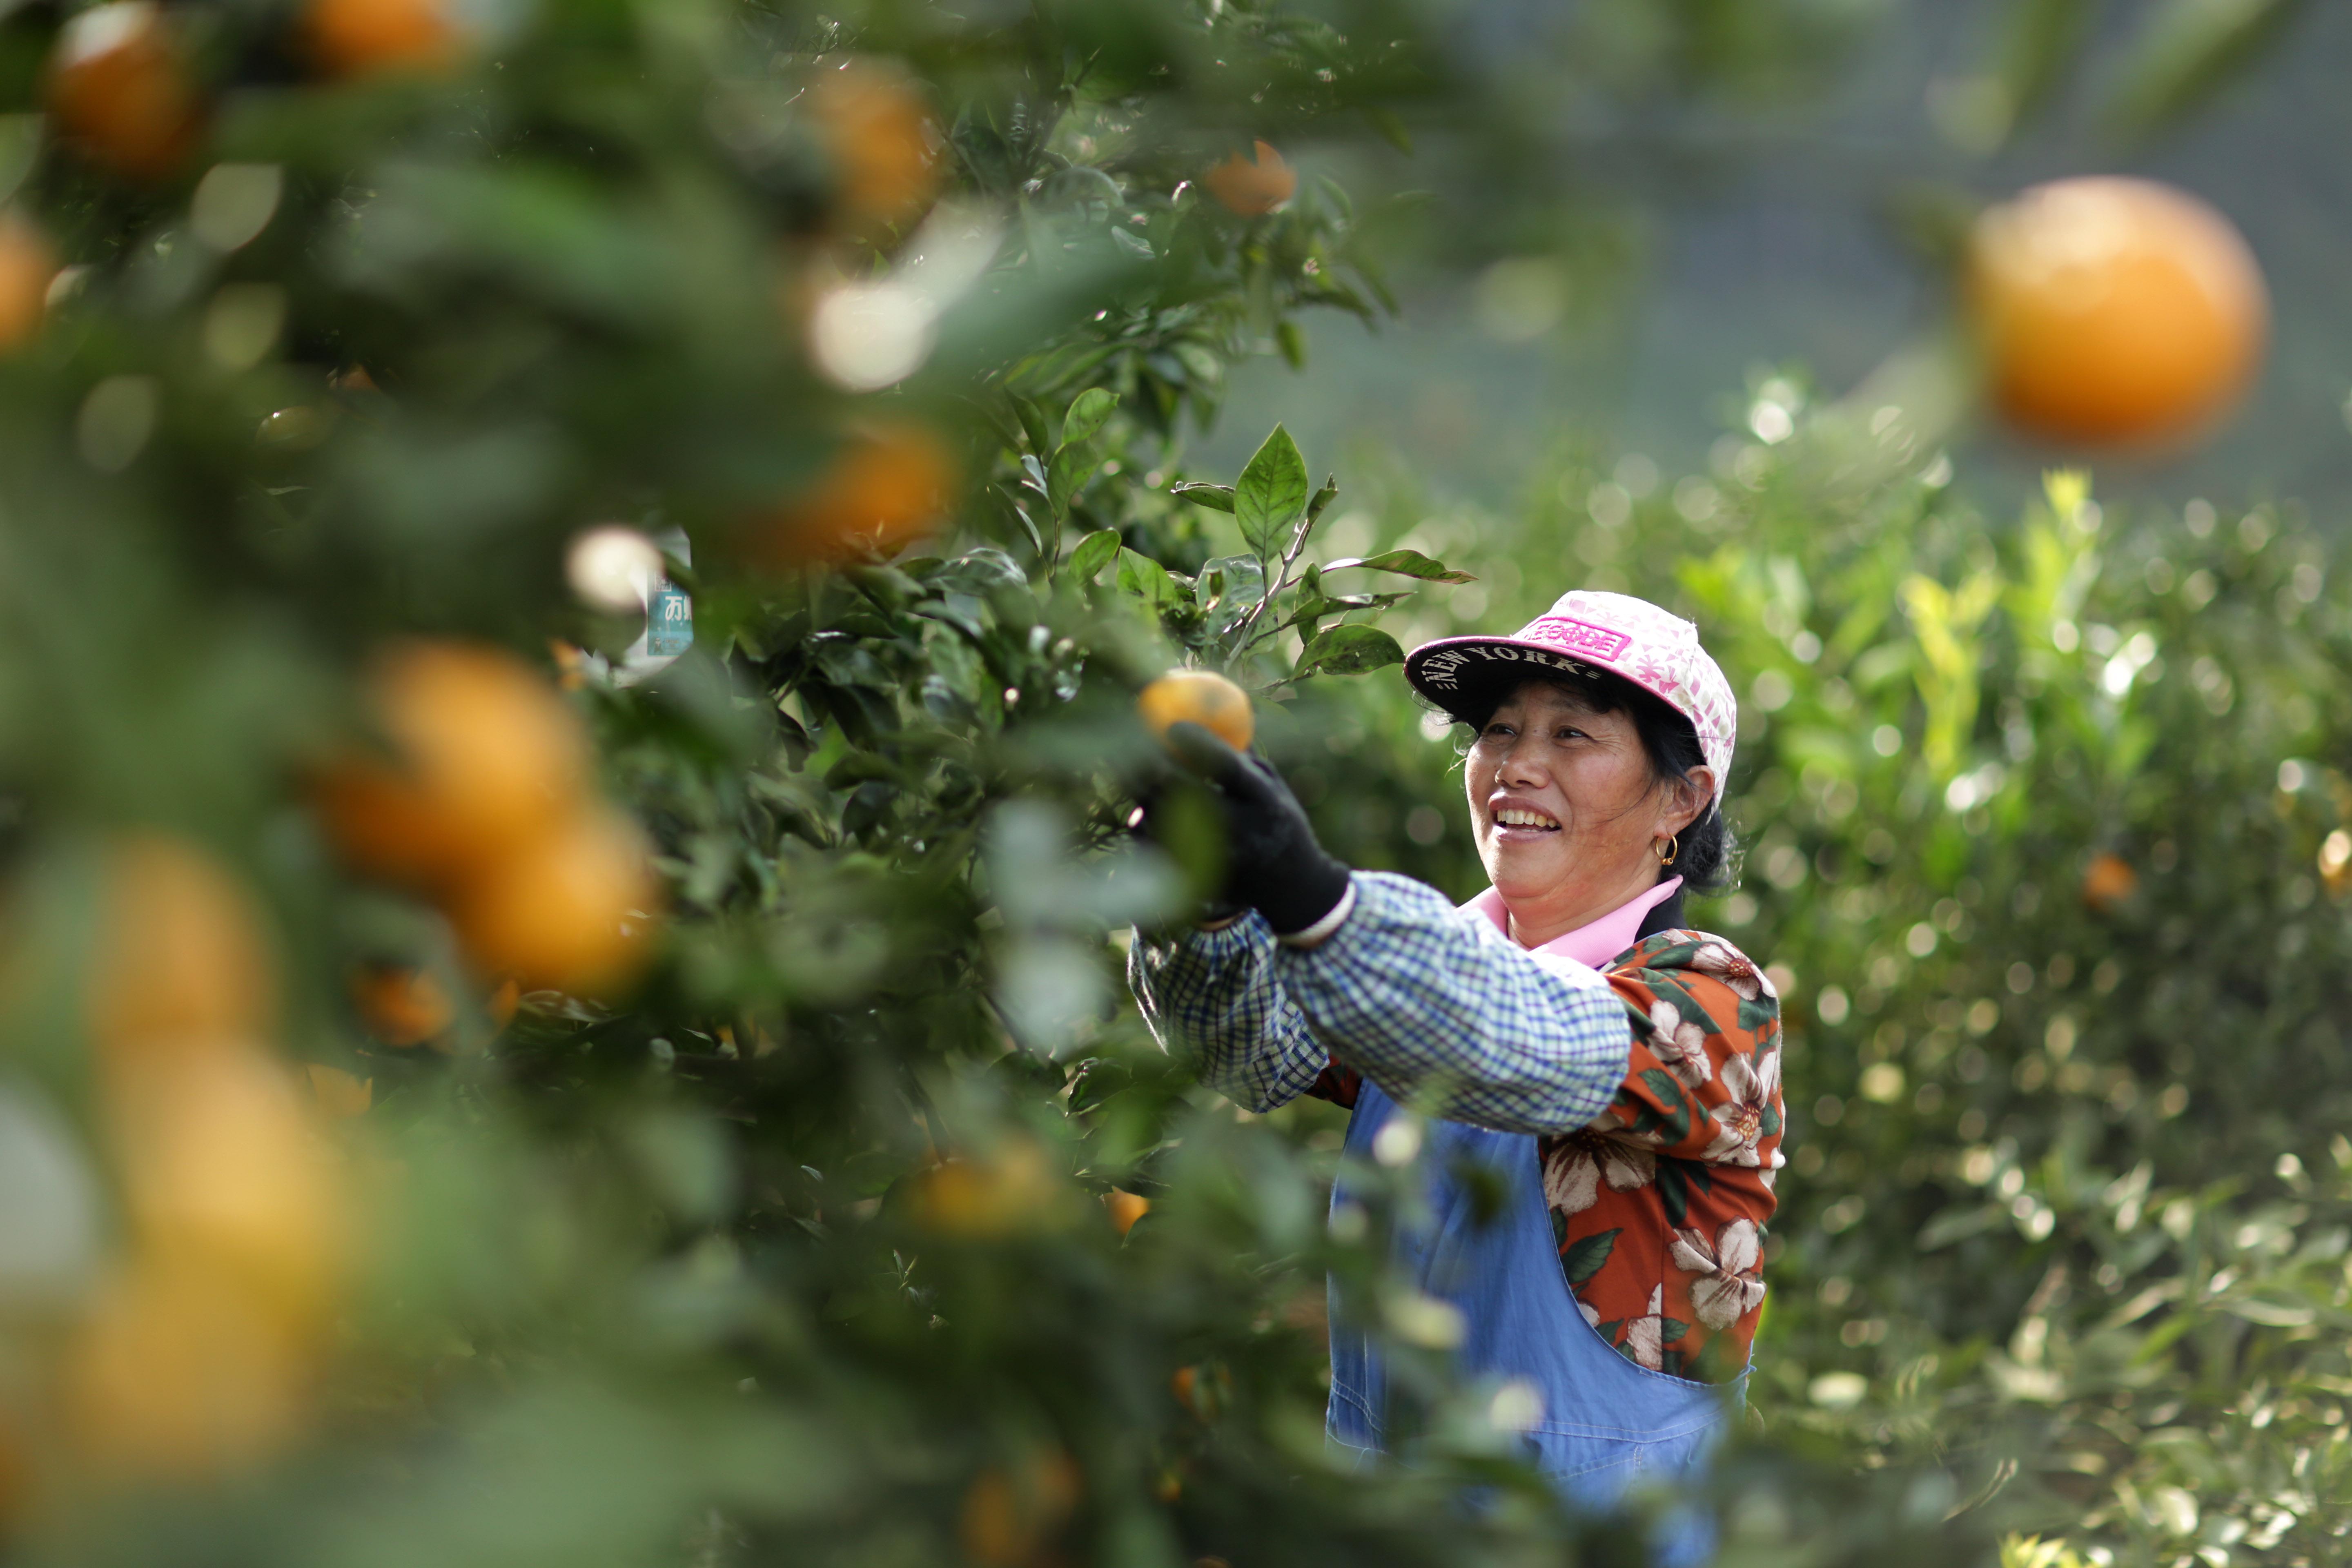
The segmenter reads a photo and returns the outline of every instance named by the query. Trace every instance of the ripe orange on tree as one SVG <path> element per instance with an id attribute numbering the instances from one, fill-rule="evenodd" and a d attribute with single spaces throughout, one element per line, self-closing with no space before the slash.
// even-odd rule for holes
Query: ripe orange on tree
<path id="1" fill-rule="evenodd" d="M 2012 423 L 2036 436 L 2061 441 L 2144 445 L 2191 436 L 2213 422 L 2240 398 L 2260 364 L 2268 331 L 2268 298 L 2259 266 L 2235 226 L 2211 206 L 2177 189 L 2137 179 L 2082 177 L 2038 186 L 1985 213 L 1976 223 L 1968 255 L 1964 291 L 1987 367 L 1992 401 Z"/>
<path id="2" fill-rule="evenodd" d="M 510 978 L 529 989 L 549 988 L 577 995 L 606 994 L 629 981 L 644 963 L 661 894 L 644 835 L 632 819 L 606 806 L 583 805 L 478 867 L 456 889 L 449 910 L 469 958 L 484 974 Z"/>
<path id="3" fill-rule="evenodd" d="M 1148 1213 L 1151 1205 L 1150 1200 L 1139 1194 L 1115 1188 L 1104 1195 L 1104 1203 L 1116 1229 L 1124 1237 Z"/>
<path id="4" fill-rule="evenodd" d="M 1171 725 L 1183 721 L 1200 724 L 1238 750 L 1246 750 L 1254 735 L 1255 715 L 1247 694 L 1226 677 L 1209 670 L 1178 668 L 1149 683 L 1138 698 L 1139 715 L 1154 734 L 1164 738 Z"/>
<path id="5" fill-rule="evenodd" d="M 2081 895 L 2085 905 L 2100 912 L 2112 910 L 2130 898 L 2139 886 L 2137 874 L 2127 861 L 2112 853 L 2102 853 L 2093 858 L 2085 870 L 2081 888 Z"/>
<path id="6" fill-rule="evenodd" d="M 772 517 L 754 548 L 774 565 L 842 559 L 866 549 L 894 550 L 924 534 L 946 514 L 960 468 L 942 439 L 927 428 L 907 421 L 865 426 L 849 437 L 816 481 Z"/>
<path id="7" fill-rule="evenodd" d="M 235 878 L 208 854 L 183 839 L 159 833 L 125 836 L 109 846 L 102 857 L 100 918 L 84 985 L 92 1043 L 108 1061 L 121 1068 L 159 1055 L 180 1056 L 214 1051 L 224 1044 L 266 1037 L 276 1017 L 277 969 L 257 908 Z"/>
<path id="8" fill-rule="evenodd" d="M 407 964 L 370 963 L 354 970 L 348 981 L 351 998 L 363 1026 L 372 1037 L 388 1046 L 404 1047 L 425 1045 L 445 1033 L 455 1020 L 455 1007 L 446 990 L 425 970 Z"/>
<path id="9" fill-rule="evenodd" d="M 896 224 L 918 214 L 935 191 L 939 180 L 936 127 L 925 100 L 908 73 L 890 63 L 871 59 L 853 59 L 817 77 L 805 99 L 835 163 L 838 200 L 852 226 Z"/>
<path id="10" fill-rule="evenodd" d="M 12 350 L 29 341 L 41 326 L 47 309 L 47 295 L 59 269 L 56 251 L 44 233 L 26 219 L 13 213 L 0 214 L 0 352 Z"/>
<path id="11" fill-rule="evenodd" d="M 428 70 L 446 66 L 457 57 L 463 33 L 450 13 L 449 0 L 309 0 L 300 23 L 305 45 L 312 59 L 323 69 L 336 75 L 352 76 L 402 70 Z"/>
<path id="12" fill-rule="evenodd" d="M 1252 218 L 1266 216 L 1294 198 L 1297 185 L 1297 174 L 1272 145 L 1262 140 L 1254 142 L 1251 157 L 1245 159 L 1237 152 L 1202 174 L 1201 182 L 1215 199 L 1237 216 Z"/>
<path id="13" fill-rule="evenodd" d="M 393 755 L 346 755 L 320 772 L 315 792 L 328 832 L 346 859 L 362 872 L 415 886 L 438 886 L 503 856 L 511 846 L 543 834 L 550 821 L 568 816 L 587 773 L 587 745 L 580 721 L 548 681 L 511 655 L 491 648 L 442 641 L 399 644 L 376 662 L 367 693 Z"/>
<path id="14" fill-rule="evenodd" d="M 194 150 L 203 110 L 183 45 L 163 8 L 149 0 L 114 0 L 77 14 L 62 29 L 47 68 L 45 98 L 65 137 L 95 163 L 138 180 L 160 180 L 176 172 Z"/>

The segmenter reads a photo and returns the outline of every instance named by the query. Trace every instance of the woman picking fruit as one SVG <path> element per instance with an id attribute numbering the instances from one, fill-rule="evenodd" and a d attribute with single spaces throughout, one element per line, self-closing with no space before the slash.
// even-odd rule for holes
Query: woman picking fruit
<path id="1" fill-rule="evenodd" d="M 1491 888 L 1458 910 L 1431 888 L 1399 875 L 1351 871 L 1323 850 L 1276 771 L 1193 724 L 1173 725 L 1168 739 L 1211 787 L 1228 828 L 1227 904 L 1189 931 L 1139 935 L 1129 979 L 1161 1044 L 1196 1058 L 1203 1079 L 1256 1112 L 1311 1093 L 1350 1107 L 1350 1162 L 1421 1165 L 1428 1217 L 1399 1234 L 1399 1260 L 1423 1292 L 1455 1310 L 1464 1372 L 1513 1391 L 1496 1408 L 1524 1430 L 1531 1458 L 1579 1503 L 1606 1506 L 1635 1481 L 1700 1464 L 1739 1396 L 1765 1291 L 1760 1262 L 1782 1135 L 1778 1002 L 1760 968 L 1724 940 L 1684 928 L 1683 893 L 1719 883 L 1730 848 L 1721 805 L 1735 741 L 1735 698 L 1690 624 L 1625 595 L 1574 591 L 1515 636 L 1452 637 L 1415 649 L 1404 669 L 1416 689 L 1471 731 L 1465 768 L 1470 820 Z M 1379 1342 L 1335 1310 L 1328 1428 L 1337 1445 L 1369 1453 L 1387 1447 L 1391 1393 Z M 1335 1222 L 1363 1214 L 1344 1176 L 1333 1197 Z"/>

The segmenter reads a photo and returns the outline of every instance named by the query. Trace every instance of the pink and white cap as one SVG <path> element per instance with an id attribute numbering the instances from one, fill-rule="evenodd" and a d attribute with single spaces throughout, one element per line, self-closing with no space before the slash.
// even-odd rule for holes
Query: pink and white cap
<path id="1" fill-rule="evenodd" d="M 1737 700 L 1722 670 L 1700 644 L 1696 626 L 1644 600 L 1616 593 L 1575 589 L 1561 596 L 1549 612 L 1509 637 L 1466 636 L 1435 640 L 1414 649 L 1405 660 L 1406 678 L 1425 696 L 1448 709 L 1465 687 L 1479 686 L 1516 667 L 1533 677 L 1549 668 L 1574 675 L 1613 674 L 1656 696 L 1692 722 L 1704 761 L 1715 774 L 1715 802 L 1722 800 L 1736 742 Z"/>

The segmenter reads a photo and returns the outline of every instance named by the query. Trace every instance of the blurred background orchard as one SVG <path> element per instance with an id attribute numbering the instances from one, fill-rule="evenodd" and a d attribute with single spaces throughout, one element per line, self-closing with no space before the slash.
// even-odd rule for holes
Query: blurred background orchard
<path id="1" fill-rule="evenodd" d="M 1510 1564 L 1643 1562 L 1638 1523 L 1564 1518 L 1518 1458 L 1512 1398 L 1451 1368 L 1452 1319 L 1322 1219 L 1341 1122 L 1319 1102 L 1240 1116 L 1158 1053 L 1117 980 L 1128 928 L 1181 916 L 1219 847 L 1126 841 L 1128 792 L 1159 762 L 1134 694 L 1179 662 L 1226 669 L 1255 692 L 1258 732 L 1343 857 L 1475 891 L 1453 738 L 1404 694 L 1399 646 L 1527 620 L 1571 583 L 1637 590 L 1694 616 L 1741 692 L 1738 884 L 1694 915 L 1773 966 L 1790 1021 L 1790 1150 L 1743 1436 L 1707 1485 L 1727 1563 L 2299 1564 L 2339 1562 L 2351 1523 L 2352 1000 L 2352 626 L 2339 583 L 2346 460 L 2338 14 L 2287 0 L 1147 0 L 801 7 L 776 0 L 26 0 L 0 14 L 0 1556 L 28 1564 Z M 1325 1273 L 1376 1308 L 1420 1416 L 1409 1464 L 1349 1474 L 1321 1446 Z"/>

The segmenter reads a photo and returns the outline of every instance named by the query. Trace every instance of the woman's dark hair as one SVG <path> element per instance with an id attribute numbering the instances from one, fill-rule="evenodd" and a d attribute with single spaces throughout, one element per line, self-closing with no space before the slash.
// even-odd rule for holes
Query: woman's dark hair
<path id="1" fill-rule="evenodd" d="M 1442 710 L 1475 734 L 1483 730 L 1496 710 L 1523 684 L 1544 679 L 1577 695 L 1600 712 L 1626 711 L 1632 718 L 1657 782 L 1683 782 L 1706 761 L 1691 721 L 1651 693 L 1616 676 L 1600 673 L 1585 678 L 1562 672 L 1524 676 L 1515 673 L 1464 690 Z M 1661 868 L 1659 880 L 1680 874 L 1686 892 L 1716 892 L 1728 882 L 1737 845 L 1718 805 L 1711 799 L 1697 818 L 1681 832 L 1675 864 Z"/>

